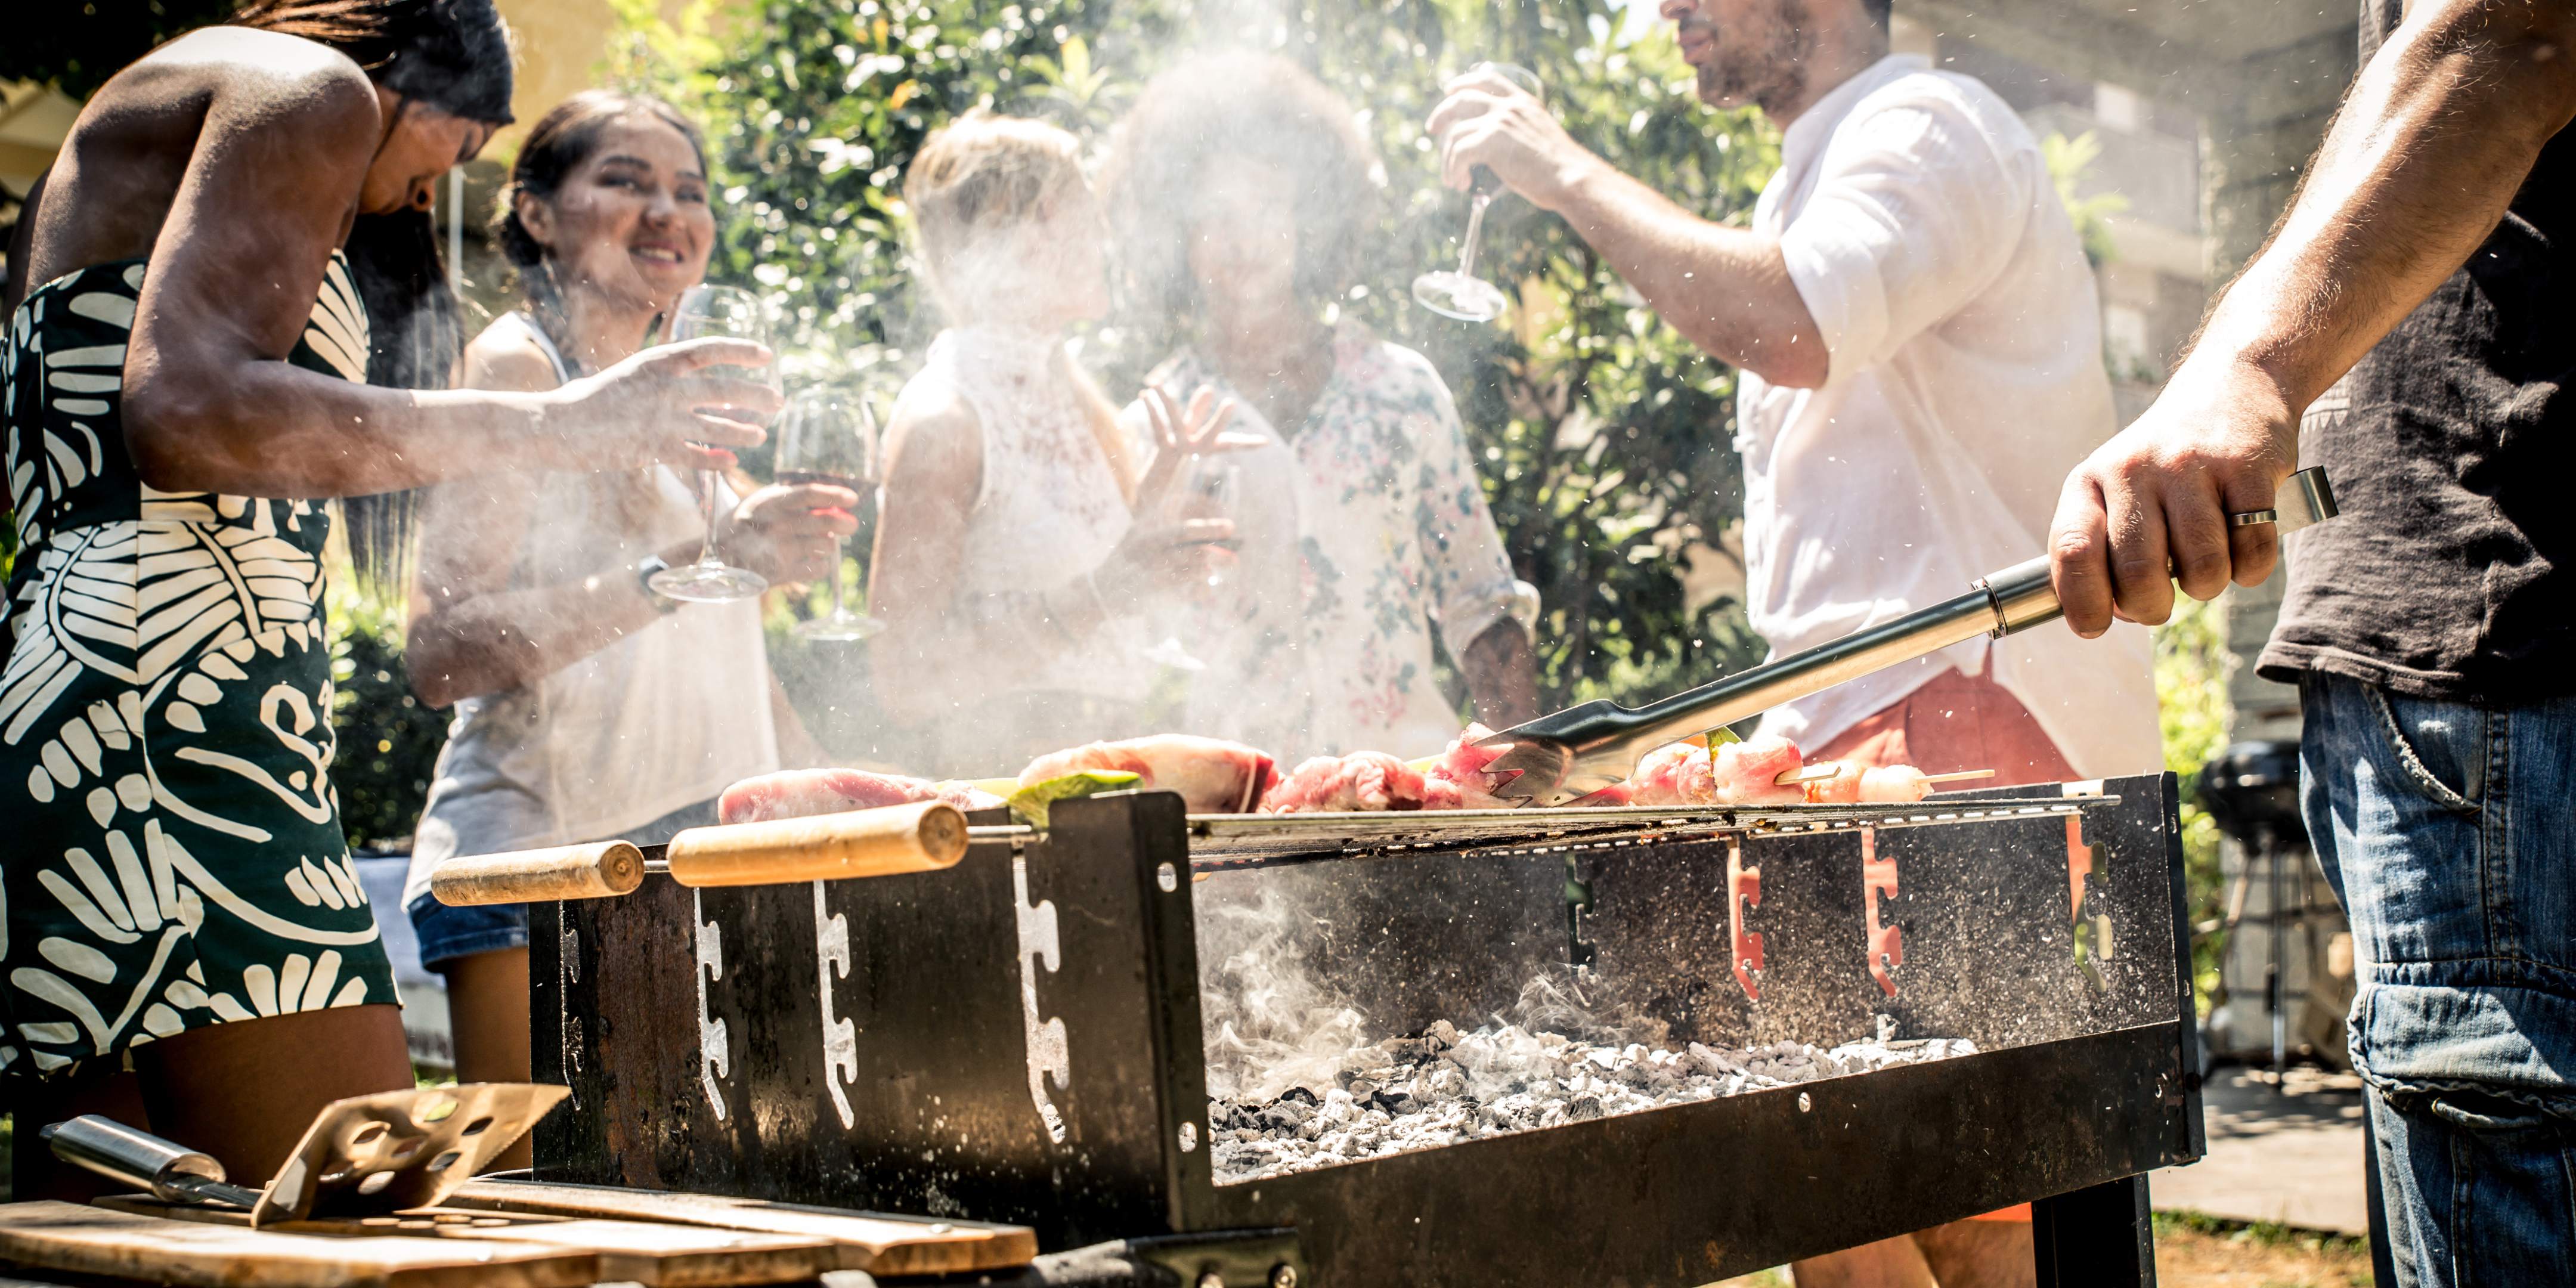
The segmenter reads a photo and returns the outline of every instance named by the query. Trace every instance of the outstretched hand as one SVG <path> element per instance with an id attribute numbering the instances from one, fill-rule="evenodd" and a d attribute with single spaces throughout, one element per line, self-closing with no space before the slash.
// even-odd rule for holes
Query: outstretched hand
<path id="1" fill-rule="evenodd" d="M 722 469 L 734 463 L 729 449 L 756 446 L 766 438 L 762 425 L 782 404 L 780 392 L 745 369 L 767 366 L 775 357 L 765 346 L 738 338 L 700 338 L 648 348 L 594 375 L 569 382 L 549 395 L 548 426 L 560 431 L 564 470 L 616 469 L 665 462 L 677 468 Z"/>
<path id="2" fill-rule="evenodd" d="M 1231 397 L 1220 401 L 1213 388 L 1202 385 L 1185 404 L 1164 387 L 1148 387 L 1141 396 L 1155 448 L 1154 457 L 1137 485 L 1135 512 L 1141 515 L 1161 514 L 1165 497 L 1185 466 L 1194 457 L 1258 446 L 1268 440 L 1256 435 L 1229 435 L 1223 431 L 1238 407 Z"/>
<path id="3" fill-rule="evenodd" d="M 2229 514 L 2273 508 L 2278 487 L 2296 468 L 2298 417 L 2273 383 L 2254 371 L 2231 367 L 2214 376 L 2186 365 L 2143 417 L 2093 451 L 2064 484 L 2049 540 L 2054 587 L 2069 626 L 2087 639 L 2104 633 L 2115 618 L 2153 625 L 2165 622 L 2173 610 L 2175 585 L 2196 599 L 2213 599 L 2231 581 L 2251 587 L 2269 575 L 2279 556 L 2276 525 L 2233 526 Z"/>

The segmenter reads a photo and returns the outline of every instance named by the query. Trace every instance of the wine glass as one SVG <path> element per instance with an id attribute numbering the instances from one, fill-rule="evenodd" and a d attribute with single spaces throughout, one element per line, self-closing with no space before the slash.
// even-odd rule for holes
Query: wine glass
<path id="1" fill-rule="evenodd" d="M 827 387 L 803 390 L 790 402 L 780 422 L 776 454 L 776 480 L 784 485 L 836 485 L 864 494 L 876 485 L 878 428 L 864 402 Z M 834 535 L 831 570 L 832 611 L 796 625 L 793 633 L 807 639 L 842 641 L 862 640 L 886 628 L 882 620 L 847 609 L 841 575 L 844 538 Z"/>
<path id="2" fill-rule="evenodd" d="M 766 579 L 751 571 L 724 563 L 716 553 L 717 497 L 722 478 L 717 470 L 701 470 L 701 510 L 707 526 L 699 560 L 686 566 L 659 570 L 648 581 L 653 589 L 673 599 L 696 602 L 731 602 L 755 597 L 767 588 Z M 670 318 L 668 338 L 675 341 L 711 336 L 747 339 L 766 344 L 768 337 L 759 298 L 743 288 L 701 285 L 684 291 Z M 745 377 L 776 385 L 775 364 Z"/>
<path id="3" fill-rule="evenodd" d="M 1168 668 L 1188 672 L 1204 671 L 1207 664 L 1189 651 L 1180 636 L 1195 624 L 1194 619 L 1213 604 L 1217 592 L 1230 580 L 1235 553 L 1222 542 L 1204 543 L 1200 553 L 1202 573 L 1191 589 L 1165 598 L 1161 614 L 1162 638 L 1145 651 L 1145 658 Z M 1240 467 L 1214 457 L 1203 455 L 1192 457 L 1177 514 L 1182 520 L 1225 518 L 1233 515 L 1240 488 Z"/>
<path id="4" fill-rule="evenodd" d="M 1436 270 L 1419 275 L 1411 285 L 1415 300 L 1425 308 L 1453 319 L 1482 322 L 1498 317 L 1508 299 L 1500 288 L 1475 275 L 1479 237 L 1487 209 L 1503 185 L 1486 167 L 1475 167 L 1471 187 L 1471 212 L 1462 243 L 1461 261 L 1458 270 Z M 1467 74 L 1492 73 L 1536 98 L 1543 98 L 1542 85 L 1533 71 L 1514 65 L 1480 61 Z"/>

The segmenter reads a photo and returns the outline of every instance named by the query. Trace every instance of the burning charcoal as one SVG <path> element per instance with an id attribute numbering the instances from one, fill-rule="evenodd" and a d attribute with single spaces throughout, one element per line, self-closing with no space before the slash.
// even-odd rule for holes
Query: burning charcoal
<path id="1" fill-rule="evenodd" d="M 1293 1086 L 1281 1093 L 1280 1101 L 1293 1101 L 1301 1103 L 1309 1107 L 1314 1107 L 1320 1104 L 1316 1094 L 1310 1089 L 1300 1086 Z"/>
<path id="2" fill-rule="evenodd" d="M 1567 1120 L 1576 1122 L 1593 1120 L 1604 1116 L 1603 1104 L 1598 1097 L 1589 1095 L 1575 1097 L 1565 1108 L 1565 1116 Z"/>
<path id="3" fill-rule="evenodd" d="M 1459 1044 L 1460 1034 L 1454 1025 L 1445 1019 L 1434 1022 L 1426 1031 L 1425 1037 L 1434 1045 L 1435 1050 L 1447 1050 L 1455 1047 Z"/>

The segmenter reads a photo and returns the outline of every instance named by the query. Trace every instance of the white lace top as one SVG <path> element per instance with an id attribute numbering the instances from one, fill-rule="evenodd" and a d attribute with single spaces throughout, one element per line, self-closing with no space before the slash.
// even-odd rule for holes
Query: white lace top
<path id="1" fill-rule="evenodd" d="M 1061 337 L 1027 328 L 977 324 L 944 331 L 935 339 L 915 380 L 954 390 L 974 410 L 982 438 L 982 484 L 969 517 L 951 610 L 964 617 L 1001 609 L 1004 600 L 1089 578 L 1127 533 L 1131 512 L 1080 398 L 1058 366 Z M 1055 692 L 1119 702 L 1142 701 L 1151 675 L 1141 625 L 1125 615 L 1092 632 L 1046 631 L 1013 642 L 1012 656 L 974 659 L 976 687 L 982 691 Z M 1123 588 L 1100 583 L 1102 599 L 1116 610 L 1124 601 Z"/>

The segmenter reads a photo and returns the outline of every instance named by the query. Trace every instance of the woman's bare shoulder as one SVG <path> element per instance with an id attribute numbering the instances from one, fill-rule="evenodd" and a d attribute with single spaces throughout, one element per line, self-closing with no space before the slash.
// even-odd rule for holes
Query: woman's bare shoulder
<path id="1" fill-rule="evenodd" d="M 981 424 L 968 398 L 949 381 L 927 371 L 906 383 L 889 417 L 885 444 L 891 471 L 945 473 L 981 468 Z"/>
<path id="2" fill-rule="evenodd" d="M 558 387 L 554 363 L 525 325 L 507 317 L 495 321 L 468 343 L 463 354 L 461 384 L 466 388 L 540 392 Z"/>

